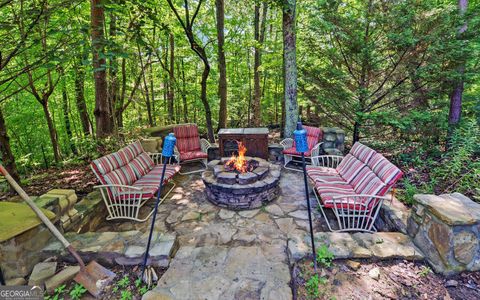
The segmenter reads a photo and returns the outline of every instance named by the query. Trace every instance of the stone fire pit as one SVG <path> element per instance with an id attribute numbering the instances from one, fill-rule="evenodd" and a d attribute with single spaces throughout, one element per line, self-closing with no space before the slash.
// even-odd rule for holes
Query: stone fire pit
<path id="1" fill-rule="evenodd" d="M 234 171 L 227 171 L 224 166 L 225 162 L 230 158 L 223 158 L 220 160 L 214 160 L 209 163 L 207 170 L 202 173 L 202 179 L 206 187 L 205 191 L 208 199 L 218 206 L 234 210 L 252 209 L 257 208 L 273 200 L 278 196 L 279 190 L 278 183 L 279 183 L 281 167 L 270 163 L 264 159 L 258 158 L 246 157 L 247 160 L 253 160 L 259 163 L 251 172 L 241 173 Z"/>

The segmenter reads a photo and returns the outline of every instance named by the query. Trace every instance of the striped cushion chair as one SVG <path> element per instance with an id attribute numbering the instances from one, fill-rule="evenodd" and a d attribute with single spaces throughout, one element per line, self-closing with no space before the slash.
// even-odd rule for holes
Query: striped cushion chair
<path id="1" fill-rule="evenodd" d="M 112 154 L 107 155 L 93 161 L 90 166 L 99 181 L 101 185 L 94 187 L 100 190 L 108 211 L 107 220 L 118 219 L 129 219 L 142 222 L 148 219 L 153 212 L 153 208 L 144 219 L 139 218 L 140 208 L 157 193 L 161 176 L 162 164 L 155 164 L 150 155 L 146 153 L 138 141 Z M 163 184 L 173 183 L 173 185 L 162 199 L 162 201 L 168 196 L 175 186 L 172 177 L 180 170 L 180 166 L 176 165 L 167 164 L 166 171 Z M 152 153 L 151 155 L 159 156 L 159 153 Z"/>
<path id="2" fill-rule="evenodd" d="M 201 139 L 199 134 L 197 124 L 184 124 L 174 127 L 173 131 L 177 140 L 175 150 L 175 155 L 178 162 L 182 164 L 186 162 L 190 162 L 199 161 L 204 165 L 204 168 L 184 173 L 179 173 L 183 175 L 194 173 L 201 172 L 206 169 L 208 160 L 208 149 L 212 145 L 205 139 Z"/>
<path id="3" fill-rule="evenodd" d="M 305 157 L 310 159 L 312 162 L 312 158 L 319 156 L 320 149 L 323 132 L 320 128 L 308 126 L 302 126 L 306 130 L 307 136 L 308 151 L 304 153 Z M 295 143 L 294 139 L 290 138 L 286 138 L 280 142 L 284 149 L 283 151 L 284 159 L 284 168 L 289 169 L 296 171 L 302 171 L 295 168 L 287 167 L 288 163 L 292 161 L 294 157 L 301 157 L 301 153 L 297 152 Z"/>
<path id="4" fill-rule="evenodd" d="M 385 195 L 403 175 L 401 171 L 384 157 L 367 146 L 357 142 L 350 151 L 335 169 L 322 167 L 309 167 L 306 174 L 314 183 L 314 192 L 323 215 L 331 231 L 363 231 L 370 232 L 375 231 L 374 223 L 384 200 L 389 199 Z M 333 230 L 325 214 L 324 208 L 332 209 L 338 222 L 338 230 Z"/>

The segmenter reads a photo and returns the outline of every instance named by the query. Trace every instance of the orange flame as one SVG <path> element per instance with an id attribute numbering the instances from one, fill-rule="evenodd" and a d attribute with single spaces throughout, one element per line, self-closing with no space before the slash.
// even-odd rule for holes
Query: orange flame
<path id="1" fill-rule="evenodd" d="M 231 168 L 240 172 L 240 173 L 244 173 L 247 172 L 247 161 L 245 157 L 245 152 L 246 154 L 247 149 L 243 144 L 242 142 L 237 142 L 238 146 L 238 157 L 234 154 L 232 154 L 232 155 L 225 165 Z"/>

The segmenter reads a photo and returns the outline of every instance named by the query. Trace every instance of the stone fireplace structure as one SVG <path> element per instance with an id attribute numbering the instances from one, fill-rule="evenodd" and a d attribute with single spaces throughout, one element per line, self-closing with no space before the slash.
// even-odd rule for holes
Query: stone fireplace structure
<path id="1" fill-rule="evenodd" d="M 281 167 L 270 163 L 262 158 L 254 157 L 246 157 L 247 160 L 256 162 L 256 166 L 253 170 L 243 173 L 228 170 L 224 165 L 230 158 L 223 158 L 220 160 L 214 160 L 209 163 L 207 170 L 202 173 L 202 179 L 206 187 L 205 191 L 208 199 L 213 203 L 218 206 L 234 210 L 255 209 L 275 199 L 279 193 L 279 188 L 278 186 L 281 172 Z"/>

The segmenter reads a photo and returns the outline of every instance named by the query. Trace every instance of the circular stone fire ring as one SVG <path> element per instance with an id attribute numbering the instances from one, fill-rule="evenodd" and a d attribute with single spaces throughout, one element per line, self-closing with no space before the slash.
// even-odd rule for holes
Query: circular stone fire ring
<path id="1" fill-rule="evenodd" d="M 258 162 L 258 166 L 250 172 L 240 173 L 233 171 L 226 171 L 223 164 L 230 158 L 223 158 L 220 160 L 214 160 L 208 163 L 208 169 L 202 173 L 202 179 L 206 187 L 205 191 L 208 199 L 218 206 L 234 210 L 255 209 L 275 199 L 279 193 L 279 183 L 281 167 L 270 163 L 264 159 L 258 158 L 246 157 L 246 160 L 254 160 Z"/>

